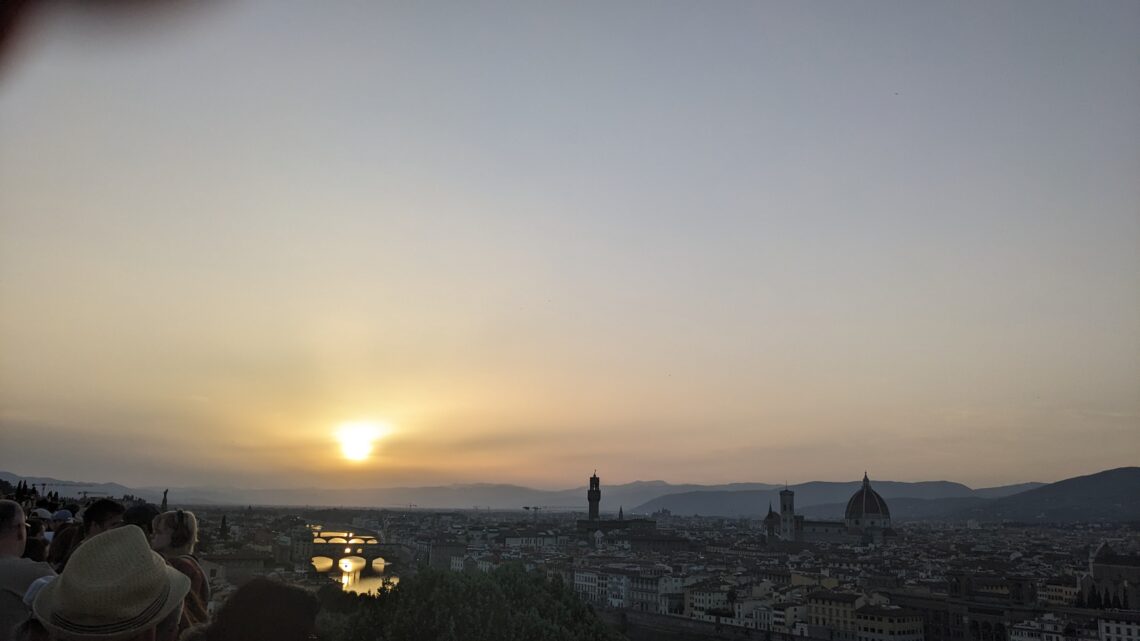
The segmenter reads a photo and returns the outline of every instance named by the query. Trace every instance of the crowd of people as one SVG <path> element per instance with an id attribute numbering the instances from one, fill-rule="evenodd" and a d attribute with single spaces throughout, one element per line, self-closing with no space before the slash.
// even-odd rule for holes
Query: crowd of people
<path id="1" fill-rule="evenodd" d="M 261 577 L 241 586 L 211 613 L 211 587 L 195 554 L 199 521 L 193 512 L 182 509 L 163 511 L 147 503 L 128 507 L 106 498 L 93 500 L 84 506 L 0 499 L 0 641 L 213 641 L 248 640 L 300 641 L 316 638 L 316 619 L 319 607 L 316 597 L 302 589 Z"/>

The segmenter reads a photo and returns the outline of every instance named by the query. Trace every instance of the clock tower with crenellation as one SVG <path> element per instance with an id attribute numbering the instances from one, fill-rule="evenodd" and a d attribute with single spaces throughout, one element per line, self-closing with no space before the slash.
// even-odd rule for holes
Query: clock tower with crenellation
<path id="1" fill-rule="evenodd" d="M 599 512 L 601 492 L 600 489 L 600 480 L 595 471 L 589 480 L 589 488 L 587 494 L 589 509 L 589 515 L 588 517 L 590 521 L 595 521 L 599 519 Z"/>

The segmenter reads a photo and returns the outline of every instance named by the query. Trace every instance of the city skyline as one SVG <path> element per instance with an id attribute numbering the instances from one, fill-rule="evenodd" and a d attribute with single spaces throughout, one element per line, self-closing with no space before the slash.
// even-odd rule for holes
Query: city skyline
<path id="1" fill-rule="evenodd" d="M 41 10 L 9 48 L 0 84 L 0 470 L 132 485 L 283 487 L 299 478 L 316 487 L 382 487 L 497 482 L 544 488 L 577 487 L 595 467 L 610 484 L 656 479 L 699 484 L 857 479 L 950 480 L 976 487 L 1057 480 L 1136 463 L 1140 453 L 1140 5 L 1133 2 L 912 5 L 807 3 L 488 5 L 447 8 L 382 4 L 329 9 L 301 2 L 250 1 L 139 16 L 57 6 Z"/>

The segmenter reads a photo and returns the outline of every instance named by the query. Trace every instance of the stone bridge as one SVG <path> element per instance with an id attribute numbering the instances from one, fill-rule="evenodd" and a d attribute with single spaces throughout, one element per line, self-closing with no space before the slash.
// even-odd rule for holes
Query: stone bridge
<path id="1" fill-rule="evenodd" d="M 357 558 L 359 562 L 350 560 L 348 565 L 371 566 L 376 559 L 381 558 L 388 564 L 401 566 L 405 568 L 415 568 L 415 549 L 403 544 L 382 542 L 378 535 L 348 531 L 327 531 L 315 530 L 313 534 L 311 554 L 315 561 L 318 557 L 328 558 L 335 565 L 344 565 L 343 561 Z"/>

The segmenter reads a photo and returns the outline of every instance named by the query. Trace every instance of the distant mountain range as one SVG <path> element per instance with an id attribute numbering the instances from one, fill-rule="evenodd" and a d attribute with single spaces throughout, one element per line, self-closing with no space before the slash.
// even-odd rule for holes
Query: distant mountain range
<path id="1" fill-rule="evenodd" d="M 1140 467 L 1125 467 L 1068 479 L 1007 497 L 954 510 L 948 515 L 956 520 L 973 519 L 984 521 L 1010 520 L 1021 521 L 1089 521 L 1100 520 L 1123 521 L 1140 521 Z"/>
<path id="2" fill-rule="evenodd" d="M 705 490 L 664 495 L 635 507 L 634 512 L 651 513 L 665 508 L 678 515 L 708 515 L 738 517 L 761 516 L 766 513 L 769 503 L 778 510 L 780 486 L 771 489 L 743 491 Z M 975 490 L 959 483 L 944 481 L 914 482 L 872 481 L 873 488 L 893 505 L 892 499 L 944 499 L 985 498 L 1007 496 L 1042 486 L 1039 482 Z M 795 493 L 796 510 L 808 514 L 809 507 L 813 516 L 842 516 L 848 499 L 861 485 L 861 481 L 841 482 L 820 482 L 816 481 L 789 486 Z"/>
<path id="3" fill-rule="evenodd" d="M 115 483 L 97 483 L 66 481 L 49 477 L 40 477 L 22 476 L 0 470 L 0 479 L 14 485 L 21 481 L 25 481 L 30 485 L 34 484 L 37 490 L 46 492 L 57 491 L 63 496 L 72 495 L 79 496 L 84 492 L 92 496 L 122 496 L 126 494 L 148 497 L 131 488 Z M 161 489 L 158 495 L 161 496 Z"/>
<path id="4" fill-rule="evenodd" d="M 524 506 L 538 506 L 548 509 L 586 511 L 586 486 L 564 490 L 542 490 L 507 484 L 457 484 L 448 486 L 334 489 L 322 488 L 256 489 L 213 486 L 170 487 L 169 497 L 170 504 L 191 505 L 294 505 L 384 507 L 409 507 L 441 509 L 460 508 L 520 509 Z M 666 494 L 707 489 L 730 491 L 764 490 L 778 487 L 770 484 L 744 483 L 709 486 L 689 484 L 674 485 L 663 481 L 638 481 L 621 485 L 603 486 L 603 511 L 616 513 L 619 507 L 637 505 Z M 13 484 L 22 480 L 34 485 L 47 484 L 46 490 L 75 495 L 85 492 L 91 496 L 119 496 L 131 494 L 152 502 L 160 502 L 164 488 L 154 487 L 131 488 L 115 483 L 66 481 L 54 478 L 23 476 L 0 470 L 0 478 Z"/>
<path id="5" fill-rule="evenodd" d="M 1140 520 L 1140 467 L 1117 469 L 1049 484 L 1033 483 L 977 489 L 949 481 L 914 482 L 872 481 L 873 488 L 888 501 L 895 522 L 918 520 L 1043 521 L 1102 520 Z M 445 486 L 354 489 L 300 488 L 286 489 L 251 489 L 206 486 L 170 488 L 169 501 L 174 505 L 228 504 L 387 507 L 520 509 L 524 506 L 539 506 L 549 510 L 586 512 L 586 487 L 552 491 L 502 484 L 466 484 Z M 627 515 L 648 514 L 665 508 L 677 515 L 760 517 L 767 511 L 769 503 L 778 508 L 779 485 L 752 483 L 717 485 L 675 485 L 662 481 L 642 481 L 602 487 L 602 513 L 614 513 L 623 506 Z M 810 518 L 842 518 L 847 499 L 860 487 L 860 481 L 844 482 L 812 482 L 789 486 L 795 492 L 796 510 Z M 86 483 L 0 472 L 0 478 L 14 484 L 19 480 L 76 495 L 84 491 L 93 496 L 132 494 L 153 502 L 161 501 L 163 487 L 130 488 L 116 483 Z"/>
<path id="6" fill-rule="evenodd" d="M 989 503 L 992 499 L 988 499 L 977 496 L 930 499 L 901 497 L 889 498 L 884 496 L 888 501 L 888 505 L 893 521 L 899 523 L 911 521 L 936 520 L 944 520 L 948 515 L 960 510 Z M 845 514 L 846 502 L 809 506 L 797 511 L 809 519 L 828 520 L 842 520 Z"/>
<path id="7" fill-rule="evenodd" d="M 1140 521 L 1140 466 L 1110 470 L 1045 485 L 1037 483 L 973 490 L 954 483 L 907 483 L 872 482 L 872 486 L 888 503 L 893 522 L 928 520 L 961 521 L 972 519 L 984 522 L 1007 521 L 1039 522 L 1106 521 Z M 733 516 L 756 516 L 755 502 L 769 499 L 778 506 L 778 492 L 730 495 L 719 493 L 685 493 L 660 497 L 637 509 L 666 507 L 676 514 L 699 514 Z M 794 487 L 797 512 L 809 518 L 835 520 L 843 519 L 847 500 L 858 487 L 858 483 L 836 484 L 810 483 Z M 806 500 L 801 502 L 801 487 Z"/>
<path id="8" fill-rule="evenodd" d="M 233 488 L 180 488 L 171 490 L 171 497 L 185 495 L 186 503 L 225 503 L 275 505 L 327 505 L 397 507 L 415 506 L 421 508 L 447 509 L 452 508 L 470 509 L 474 507 L 498 509 L 520 509 L 524 506 L 538 506 L 545 509 L 586 511 L 586 487 L 564 490 L 550 491 L 505 484 L 458 484 L 445 486 L 353 489 L 331 489 L 311 488 L 251 490 Z M 639 482 L 603 487 L 603 508 L 616 513 L 619 507 L 639 504 L 666 493 L 689 490 L 702 486 L 690 485 L 672 485 L 662 481 Z M 772 486 L 760 484 L 736 484 L 722 487 L 737 487 L 741 489 L 767 488 Z"/>

